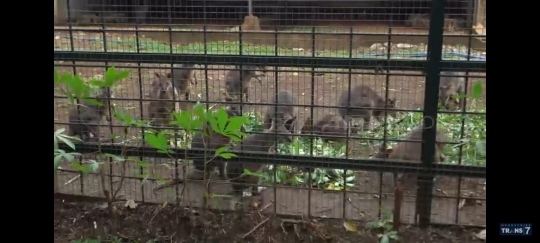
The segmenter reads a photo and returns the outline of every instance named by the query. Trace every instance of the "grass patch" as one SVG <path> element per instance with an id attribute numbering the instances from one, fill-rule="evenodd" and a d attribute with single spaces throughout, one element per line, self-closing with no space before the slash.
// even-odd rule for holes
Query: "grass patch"
<path id="1" fill-rule="evenodd" d="M 447 145 L 443 151 L 447 158 L 443 163 L 458 164 L 461 158 L 461 164 L 486 166 L 486 115 L 438 114 L 437 127 L 446 134 L 448 141 L 456 144 Z M 277 166 L 276 171 L 275 183 L 296 186 L 310 183 L 316 188 L 323 188 L 331 190 L 343 190 L 343 188 L 354 188 L 355 178 L 353 171 L 348 171 L 345 176 L 345 170 L 317 168 L 313 170 L 311 183 L 307 174 L 298 168 L 286 166 Z M 388 117 L 387 138 L 397 140 L 403 139 L 413 128 L 421 124 L 423 116 L 422 112 L 408 112 L 396 118 Z M 340 144 L 324 145 L 321 139 L 315 138 L 313 146 L 313 155 L 327 157 L 345 157 L 345 145 Z M 277 146 L 278 153 L 298 155 L 311 155 L 310 142 L 306 137 L 290 143 L 282 143 Z M 251 121 L 246 126 L 246 132 L 259 132 L 263 131 L 261 116 L 257 113 L 247 113 L 243 114 Z M 262 183 L 268 185 L 274 184 L 273 165 L 269 165 L 267 169 L 263 174 Z M 381 126 L 369 132 L 365 132 L 362 136 L 372 138 L 384 138 L 384 130 Z M 382 142 L 371 142 L 359 141 L 363 146 L 375 149 L 382 145 Z M 387 142 L 389 147 L 395 147 L 398 142 Z M 486 109 L 476 109 L 475 112 L 485 113 Z M 464 126 L 461 125 L 464 119 Z"/>
<path id="2" fill-rule="evenodd" d="M 288 48 L 280 47 L 276 49 L 273 45 L 252 45 L 244 42 L 241 49 L 240 43 L 236 41 L 222 41 L 205 43 L 193 43 L 185 45 L 172 45 L 148 38 L 139 38 L 138 46 L 141 53 L 206 54 L 212 54 L 241 55 L 284 56 L 299 56 L 310 57 L 314 55 L 311 51 L 300 48 Z M 372 50 L 368 47 L 361 49 L 356 49 L 351 53 L 347 50 L 329 50 L 323 49 L 317 50 L 317 57 L 358 58 L 364 58 L 387 59 L 386 49 L 382 50 Z M 134 37 L 126 38 L 117 37 L 107 39 L 107 51 L 112 52 L 137 52 L 137 41 Z M 81 38 L 74 36 L 75 45 L 74 50 L 79 51 L 104 51 L 103 45 L 103 39 L 98 37 L 94 38 Z M 413 46 L 409 48 L 393 51 L 390 55 L 392 59 L 426 59 L 426 51 L 423 47 Z M 56 39 L 61 39 L 68 40 L 69 36 L 57 36 L 55 40 L 55 50 L 66 51 L 72 50 L 68 43 L 57 43 Z M 464 56 L 458 56 L 449 52 L 444 52 L 443 59 L 466 60 Z"/>
<path id="3" fill-rule="evenodd" d="M 461 164 L 486 166 L 486 115 L 438 114 L 437 128 L 445 133 L 449 142 L 459 144 L 448 144 L 443 152 L 448 158 L 442 163 L 459 164 L 461 153 Z M 387 134 L 387 139 L 392 140 L 403 140 L 408 133 L 422 122 L 423 114 L 420 112 L 408 112 L 396 118 L 388 117 Z M 345 146 L 338 144 L 327 146 L 323 144 L 322 140 L 318 138 L 314 140 L 313 151 L 313 156 L 334 157 L 345 157 Z M 310 155 L 310 144 L 308 139 L 300 139 L 294 143 L 280 144 L 277 150 L 281 153 L 299 155 Z M 364 132 L 361 137 L 374 138 L 384 138 L 384 130 L 382 126 L 378 126 L 371 131 Z M 260 120 L 255 120 L 257 115 L 247 115 L 253 118 L 253 124 L 248 126 L 251 131 L 262 131 L 262 125 Z M 363 141 L 359 141 L 361 146 L 369 146 L 375 149 L 383 143 L 373 141 L 369 142 Z M 398 142 L 387 142 L 389 147 L 395 146 Z M 474 112 L 486 113 L 486 109 L 479 109 Z M 462 128 L 462 120 L 464 120 L 464 124 Z"/>

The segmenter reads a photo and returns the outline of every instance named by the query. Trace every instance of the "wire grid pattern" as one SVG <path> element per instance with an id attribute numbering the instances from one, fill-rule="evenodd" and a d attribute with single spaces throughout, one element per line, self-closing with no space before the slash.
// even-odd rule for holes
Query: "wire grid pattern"
<path id="1" fill-rule="evenodd" d="M 85 11 L 99 17 L 89 23 L 75 21 L 79 26 L 72 25 L 55 27 L 55 52 L 68 51 L 101 52 L 227 55 L 288 57 L 292 56 L 355 59 L 363 58 L 400 60 L 404 59 L 425 60 L 427 49 L 427 26 L 410 22 L 416 17 L 429 17 L 430 8 L 428 2 L 414 2 L 404 5 L 389 1 L 380 6 L 355 6 L 358 11 L 346 6 L 259 6 L 254 2 L 253 13 L 262 17 L 254 22 L 243 18 L 247 13 L 245 7 L 238 7 L 228 15 L 218 11 L 227 7 L 225 2 L 215 1 L 213 6 L 202 7 L 195 1 L 185 1 L 189 4 L 183 7 L 174 1 L 143 1 L 138 2 L 144 7 L 129 6 L 120 2 L 102 5 L 89 1 L 84 9 L 71 9 L 70 16 L 81 16 Z M 373 219 L 379 216 L 378 208 L 392 208 L 394 199 L 392 174 L 372 171 L 354 171 L 352 186 L 342 181 L 353 177 L 335 178 L 350 172 L 328 168 L 317 168 L 310 174 L 315 178 L 317 173 L 325 174 L 324 183 L 292 183 L 295 178 L 305 179 L 305 168 L 277 168 L 282 173 L 295 175 L 277 183 L 272 183 L 273 153 L 301 153 L 308 156 L 355 159 L 373 157 L 385 140 L 391 148 L 422 120 L 420 110 L 424 107 L 425 77 L 415 67 L 395 66 L 350 69 L 329 67 L 298 67 L 268 66 L 260 85 L 254 78 L 248 87 L 249 101 L 243 106 L 244 114 L 256 121 L 247 130 L 251 132 L 262 132 L 261 117 L 270 110 L 276 91 L 292 91 L 298 133 L 304 128 L 309 117 L 315 123 L 328 115 L 339 117 L 337 102 L 344 91 L 362 85 L 370 87 L 383 97 L 396 99 L 397 117 L 383 117 L 390 123 L 386 127 L 375 121 L 373 131 L 361 133 L 349 138 L 345 151 L 321 143 L 317 139 L 313 148 L 307 142 L 312 133 L 294 134 L 304 142 L 300 151 L 293 151 L 290 144 L 280 145 L 267 155 L 269 165 L 263 170 L 269 178 L 263 178 L 264 189 L 258 199 L 266 206 L 270 201 L 277 202 L 268 209 L 279 214 L 308 215 L 322 217 L 357 219 Z M 131 75 L 114 88 L 115 97 L 112 102 L 135 118 L 148 118 L 148 100 L 154 73 L 167 74 L 178 64 L 155 64 L 151 60 L 137 59 L 117 63 L 85 61 L 70 62 L 55 60 L 55 67 L 61 72 L 72 72 L 79 75 L 85 80 L 102 77 L 107 66 L 130 71 Z M 485 69 L 466 73 L 465 88 L 470 95 L 478 82 L 484 87 L 480 99 L 467 99 L 466 109 L 455 114 L 441 114 L 437 125 L 450 135 L 446 163 L 485 166 L 485 150 L 482 157 L 478 148 L 485 139 Z M 189 190 L 180 195 L 183 185 L 153 193 L 161 178 L 183 177 L 181 160 L 149 157 L 141 153 L 134 155 L 149 164 L 131 163 L 127 165 L 126 180 L 120 194 L 127 199 L 152 202 L 181 201 L 185 205 L 202 206 L 202 182 L 189 181 Z M 485 225 L 485 179 L 439 176 L 432 205 L 432 223 Z M 443 60 L 485 61 L 485 37 L 474 28 L 464 28 L 468 23 L 460 23 L 444 32 Z M 229 105 L 224 100 L 224 79 L 234 66 L 217 63 L 198 63 L 194 72 L 197 83 L 191 86 L 190 100 L 223 107 Z M 80 195 L 101 196 L 99 176 L 95 174 L 82 177 L 65 162 L 61 167 L 57 184 L 60 192 Z M 55 91 L 55 128 L 66 127 L 70 104 Z M 462 22 L 472 19 L 467 2 L 457 1 L 446 6 L 446 18 L 455 18 Z M 402 222 L 413 222 L 416 188 L 414 180 L 408 188 L 402 211 Z M 213 195 L 229 195 L 232 189 L 228 182 L 213 177 L 210 189 Z M 116 164 L 108 168 L 107 186 L 113 189 L 119 183 L 121 168 Z M 114 119 L 103 123 L 101 129 L 117 135 L 123 134 L 123 126 Z M 129 140 L 132 146 L 142 145 L 141 130 L 131 129 L 129 135 L 121 139 Z M 227 209 L 228 198 L 215 197 L 209 200 L 210 207 Z M 182 109 L 189 109 L 195 102 L 177 101 Z M 84 159 L 96 158 L 96 154 L 84 154 Z M 144 20 L 137 19 L 140 11 L 145 11 Z M 116 23 L 104 17 L 113 15 Z M 467 113 L 470 119 L 461 119 L 461 115 Z M 180 141 L 176 146 L 185 146 Z"/>

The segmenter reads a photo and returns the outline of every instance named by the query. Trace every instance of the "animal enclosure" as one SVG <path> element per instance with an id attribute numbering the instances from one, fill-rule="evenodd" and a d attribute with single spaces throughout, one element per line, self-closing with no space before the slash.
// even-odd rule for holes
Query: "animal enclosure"
<path id="1" fill-rule="evenodd" d="M 243 19 L 228 18 L 215 21 L 210 13 L 199 20 L 191 16 L 198 12 L 165 5 L 140 7 L 124 12 L 101 5 L 88 16 L 74 11 L 74 20 L 68 6 L 68 25 L 54 28 L 54 63 L 55 67 L 54 112 L 55 140 L 58 128 L 80 139 L 71 141 L 75 149 L 59 140 L 58 148 L 66 152 L 75 151 L 82 154 L 69 161 L 64 157 L 55 162 L 55 193 L 105 198 L 104 189 L 120 200 L 210 208 L 215 210 L 258 211 L 272 214 L 369 221 L 382 217 L 381 209 L 395 210 L 396 184 L 406 188 L 399 212 L 401 223 L 425 226 L 433 224 L 486 225 L 486 61 L 485 36 L 475 34 L 467 23 L 467 4 L 443 5 L 442 1 L 435 0 L 424 7 L 395 5 L 363 7 L 357 12 L 341 12 L 345 7 L 310 7 L 317 15 L 304 18 L 294 14 L 294 22 L 285 15 L 270 11 L 279 17 L 256 16 L 241 12 Z M 428 23 L 413 23 L 417 17 Z"/>

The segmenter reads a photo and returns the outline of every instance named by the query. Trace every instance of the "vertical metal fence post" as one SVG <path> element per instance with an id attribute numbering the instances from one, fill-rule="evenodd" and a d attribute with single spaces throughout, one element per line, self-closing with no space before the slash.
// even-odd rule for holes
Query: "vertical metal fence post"
<path id="1" fill-rule="evenodd" d="M 67 21 L 68 25 L 69 33 L 70 51 L 73 52 L 75 51 L 74 45 L 74 33 L 72 24 L 72 20 L 71 16 L 72 16 L 70 1 L 68 0 L 66 1 Z M 80 189 L 81 195 L 85 195 L 84 188 L 84 180 L 80 180 Z M 72 61 L 73 66 L 72 70 L 74 76 L 77 75 L 76 62 Z M 80 106 L 77 106 L 77 114 L 79 118 L 80 116 Z M 79 161 L 81 164 L 83 160 L 83 156 L 79 156 Z M 82 179 L 84 175 L 82 171 L 78 174 Z M 81 103 L 79 97 L 76 97 L 77 104 Z"/>
<path id="2" fill-rule="evenodd" d="M 137 62 L 137 67 L 139 96 L 139 111 L 141 115 L 141 119 L 145 120 L 144 111 L 143 99 L 145 99 L 145 96 L 143 92 L 143 82 L 142 75 L 141 62 Z M 144 176 L 145 178 L 144 171 L 144 166 L 140 166 L 139 171 L 141 190 L 141 194 L 142 202 L 145 202 L 145 189 Z M 140 47 L 141 45 L 139 27 L 138 25 L 135 25 L 136 50 L 136 53 L 141 53 Z M 139 156 L 139 161 L 145 161 L 142 152 Z M 143 138 L 146 130 L 143 126 L 141 129 L 141 134 L 143 134 Z M 146 146 L 146 142 L 142 138 L 142 146 Z"/>
<path id="3" fill-rule="evenodd" d="M 443 33 L 444 11 L 443 0 L 433 0 L 432 4 L 428 42 L 428 49 L 425 90 L 424 105 L 424 118 L 423 122 L 424 127 L 422 139 L 422 156 L 421 158 L 424 168 L 430 171 L 434 160 L 435 150 L 438 102 L 440 63 L 442 55 Z M 431 222 L 431 210 L 433 183 L 433 176 L 419 175 L 417 182 L 417 198 L 415 219 L 418 219 L 420 228 L 427 228 Z"/>

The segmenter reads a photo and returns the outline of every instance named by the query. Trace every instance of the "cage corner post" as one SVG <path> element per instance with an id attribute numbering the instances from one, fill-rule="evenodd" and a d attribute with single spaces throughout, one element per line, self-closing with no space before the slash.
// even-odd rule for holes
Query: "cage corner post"
<path id="1" fill-rule="evenodd" d="M 421 158 L 423 170 L 429 174 L 422 173 L 418 176 L 415 221 L 418 219 L 418 224 L 420 228 L 428 228 L 431 224 L 431 213 L 433 197 L 432 193 L 434 176 L 430 174 L 435 153 L 437 121 L 439 88 L 439 75 L 441 68 L 443 37 L 444 13 L 445 9 L 444 4 L 444 0 L 433 0 L 431 11 L 428 44 L 428 52 L 426 74 L 423 120 L 424 130 L 422 136 L 422 150 Z"/>

